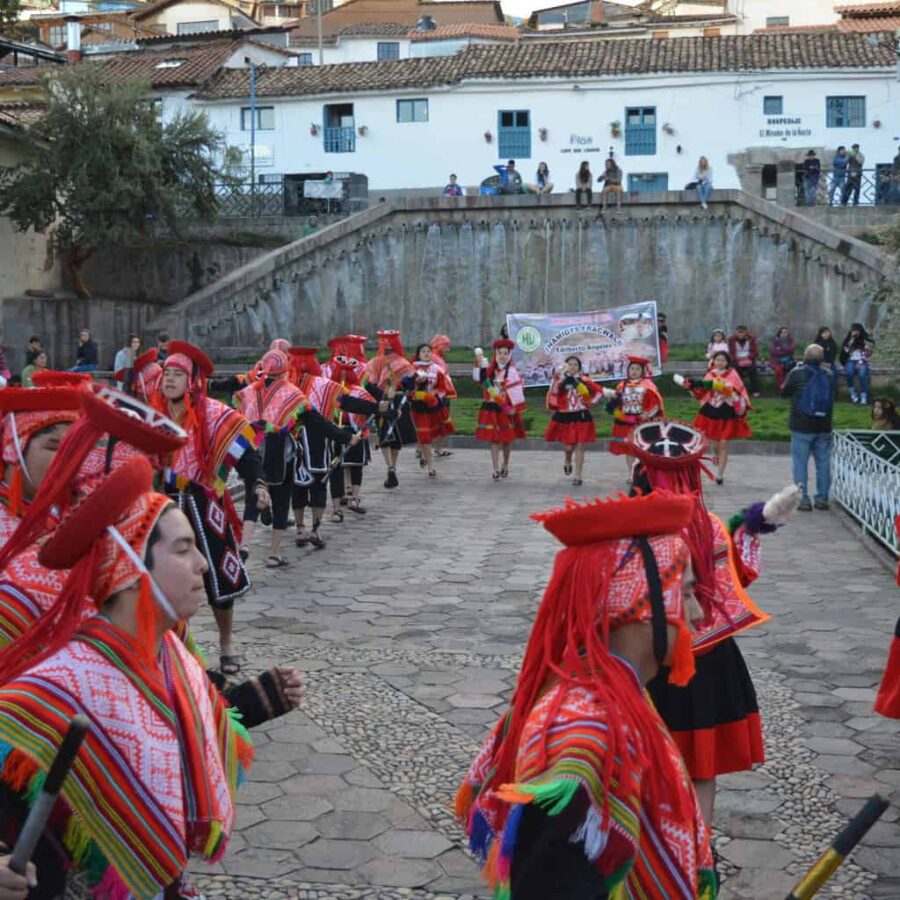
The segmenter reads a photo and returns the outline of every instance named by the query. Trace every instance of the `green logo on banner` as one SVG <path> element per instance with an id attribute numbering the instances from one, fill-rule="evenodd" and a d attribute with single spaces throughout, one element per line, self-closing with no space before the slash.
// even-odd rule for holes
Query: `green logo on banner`
<path id="1" fill-rule="evenodd" d="M 526 326 L 519 330 L 516 336 L 516 341 L 517 345 L 523 352 L 530 353 L 535 351 L 541 345 L 541 334 L 539 330 L 532 326 Z"/>

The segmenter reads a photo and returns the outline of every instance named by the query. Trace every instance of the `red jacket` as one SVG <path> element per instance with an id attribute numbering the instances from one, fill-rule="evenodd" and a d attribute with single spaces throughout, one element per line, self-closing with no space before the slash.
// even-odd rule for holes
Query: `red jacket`
<path id="1" fill-rule="evenodd" d="M 758 360 L 758 350 L 756 337 L 748 333 L 747 340 L 749 343 L 749 358 L 754 363 Z M 737 347 L 738 341 L 737 336 L 733 334 L 728 339 L 729 353 L 732 360 L 732 364 L 736 366 L 738 358 L 737 351 Z"/>

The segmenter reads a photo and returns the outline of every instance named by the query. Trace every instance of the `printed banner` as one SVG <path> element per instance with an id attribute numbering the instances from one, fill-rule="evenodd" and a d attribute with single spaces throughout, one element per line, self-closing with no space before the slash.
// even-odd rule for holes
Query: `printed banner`
<path id="1" fill-rule="evenodd" d="M 656 314 L 656 301 L 647 301 L 632 305 L 590 312 L 541 314 L 507 314 L 507 325 L 510 338 L 514 341 L 513 360 L 527 387 L 549 385 L 554 370 L 562 366 L 567 356 L 574 355 L 581 359 L 583 372 L 598 381 L 620 380 L 626 376 L 627 356 L 632 355 L 645 357 L 651 361 L 654 375 L 661 373 Z"/>

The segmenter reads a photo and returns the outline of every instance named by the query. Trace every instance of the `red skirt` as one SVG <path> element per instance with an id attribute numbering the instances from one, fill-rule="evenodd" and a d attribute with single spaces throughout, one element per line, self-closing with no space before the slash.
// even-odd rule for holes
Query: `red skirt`
<path id="1" fill-rule="evenodd" d="M 751 437 L 752 432 L 745 417 L 723 418 L 710 418 L 701 412 L 697 413 L 693 425 L 699 430 L 711 441 L 732 440 Z"/>
<path id="2" fill-rule="evenodd" d="M 624 423 L 614 419 L 612 430 L 612 434 L 609 446 L 609 451 L 615 455 L 627 455 L 624 443 L 626 439 L 631 433 L 635 426 L 635 423 Z"/>
<path id="3" fill-rule="evenodd" d="M 494 404 L 484 403 L 481 408 L 478 415 L 475 436 L 476 440 L 495 443 L 512 443 L 517 439 L 526 437 L 525 428 L 519 413 L 508 415 L 502 411 Z"/>
<path id="4" fill-rule="evenodd" d="M 592 419 L 569 421 L 558 421 L 554 416 L 548 424 L 544 437 L 545 441 L 562 443 L 566 445 L 574 445 L 592 443 L 596 442 L 596 428 Z"/>
<path id="5" fill-rule="evenodd" d="M 430 444 L 436 439 L 455 432 L 455 427 L 449 417 L 449 411 L 444 407 L 438 407 L 432 410 L 422 411 L 411 408 L 411 416 L 416 432 L 417 443 L 424 445 Z"/>
<path id="6" fill-rule="evenodd" d="M 900 620 L 898 620 L 891 646 L 887 665 L 882 680 L 874 708 L 876 712 L 886 717 L 900 719 Z"/>

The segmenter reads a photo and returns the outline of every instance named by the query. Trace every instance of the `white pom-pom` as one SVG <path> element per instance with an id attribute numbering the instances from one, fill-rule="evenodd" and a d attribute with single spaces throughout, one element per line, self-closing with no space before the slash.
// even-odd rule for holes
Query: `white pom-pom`
<path id="1" fill-rule="evenodd" d="M 673 374 L 673 380 L 678 386 L 683 387 L 685 386 L 685 382 L 686 380 L 683 375 L 679 374 Z"/>
<path id="2" fill-rule="evenodd" d="M 475 347 L 474 350 L 475 355 L 476 359 L 484 357 L 483 356 L 483 349 L 480 347 Z"/>
<path id="3" fill-rule="evenodd" d="M 802 498 L 802 490 L 797 484 L 789 484 L 771 497 L 765 504 L 763 508 L 763 516 L 766 522 L 773 525 L 783 524 L 797 508 Z"/>
<path id="4" fill-rule="evenodd" d="M 616 397 L 616 392 L 609 388 L 604 387 L 602 390 L 603 397 L 606 399 L 612 399 Z"/>
<path id="5" fill-rule="evenodd" d="M 0 375 L 0 389 L 5 388 L 7 385 L 7 380 L 4 376 Z"/>

